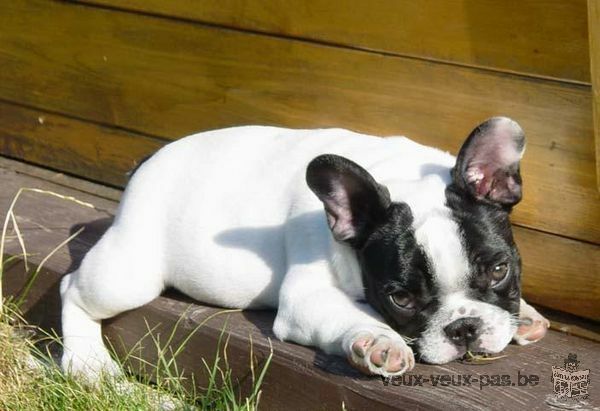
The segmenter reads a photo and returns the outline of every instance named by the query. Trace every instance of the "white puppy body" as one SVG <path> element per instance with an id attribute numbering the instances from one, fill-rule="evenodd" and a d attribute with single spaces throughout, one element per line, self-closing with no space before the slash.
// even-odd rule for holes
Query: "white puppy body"
<path id="1" fill-rule="evenodd" d="M 467 259 L 454 249 L 460 246 L 459 233 L 445 206 L 444 188 L 450 183 L 450 172 L 456 158 L 439 150 L 423 146 L 403 137 L 380 139 L 340 129 L 293 130 L 270 127 L 247 126 L 202 133 L 185 138 L 164 147 L 139 168 L 127 187 L 113 225 L 85 257 L 79 269 L 64 279 L 61 289 L 63 298 L 64 368 L 91 377 L 101 369 L 112 371 L 113 365 L 101 341 L 100 321 L 149 302 L 169 285 L 200 301 L 225 307 L 246 308 L 278 308 L 274 331 L 278 338 L 319 347 L 326 352 L 346 355 L 358 366 L 371 372 L 386 375 L 403 372 L 413 366 L 412 351 L 364 300 L 363 283 L 356 256 L 351 248 L 333 239 L 320 201 L 305 184 L 306 165 L 317 155 L 331 153 L 346 157 L 365 167 L 378 182 L 388 187 L 392 200 L 406 202 L 414 213 L 416 237 L 430 241 L 424 244 L 447 269 L 436 270 L 435 275 L 450 288 L 468 271 Z M 382 344 L 403 359 L 396 368 L 377 367 L 370 357 L 373 349 Z M 365 335 L 373 344 L 362 353 L 353 350 L 353 343 Z M 508 321 L 501 337 L 511 336 L 515 329 L 498 309 L 493 316 Z M 427 224 L 435 218 L 443 220 L 443 224 Z M 457 288 L 452 304 L 461 293 Z M 459 304 L 470 304 L 464 296 Z"/>

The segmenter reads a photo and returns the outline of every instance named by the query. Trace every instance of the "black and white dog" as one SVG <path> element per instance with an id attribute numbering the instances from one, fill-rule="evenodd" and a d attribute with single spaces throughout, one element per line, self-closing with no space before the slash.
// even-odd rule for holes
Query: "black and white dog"
<path id="1" fill-rule="evenodd" d="M 62 363 L 65 370 L 93 378 L 100 371 L 117 372 L 102 342 L 100 321 L 149 302 L 170 286 L 200 301 L 225 307 L 278 309 L 273 331 L 278 338 L 317 347 L 328 353 L 345 355 L 354 366 L 369 374 L 398 375 L 414 367 L 413 349 L 427 363 L 445 363 L 463 356 L 467 350 L 490 353 L 502 351 L 512 338 L 522 345 L 542 338 L 549 323 L 520 297 L 521 263 L 508 220 L 511 208 L 521 199 L 520 161 L 525 147 L 524 133 L 516 122 L 497 116 L 481 124 L 468 137 L 457 157 L 402 137 L 378 138 L 341 129 L 303 130 L 250 126 L 200 133 L 165 146 L 138 169 L 128 185 L 113 225 L 87 255 L 79 268 L 62 281 L 64 352 Z M 415 340 L 411 348 L 405 341 L 406 337 Z"/>

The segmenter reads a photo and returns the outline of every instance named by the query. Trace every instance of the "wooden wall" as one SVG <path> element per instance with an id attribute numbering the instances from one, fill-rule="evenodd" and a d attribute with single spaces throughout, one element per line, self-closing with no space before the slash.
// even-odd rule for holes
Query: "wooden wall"
<path id="1" fill-rule="evenodd" d="M 524 293 L 533 302 L 600 320 L 600 198 L 597 186 L 588 29 L 588 5 L 585 0 L 425 0 L 421 1 L 379 0 L 374 2 L 313 0 L 211 0 L 92 0 L 72 1 L 14 0 L 3 3 L 0 15 L 0 154 L 122 187 L 126 173 L 137 161 L 167 142 L 193 132 L 234 125 L 265 124 L 303 128 L 337 126 L 380 135 L 401 134 L 455 153 L 470 129 L 487 117 L 504 114 L 517 120 L 527 132 L 528 147 L 522 169 L 525 183 L 525 199 L 514 212 L 515 231 L 524 259 Z"/>

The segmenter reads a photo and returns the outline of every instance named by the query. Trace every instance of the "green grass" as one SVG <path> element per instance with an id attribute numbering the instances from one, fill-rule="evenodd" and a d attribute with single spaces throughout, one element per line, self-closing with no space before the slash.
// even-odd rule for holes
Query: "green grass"
<path id="1" fill-rule="evenodd" d="M 179 321 L 165 341 L 161 342 L 149 327 L 148 332 L 140 341 L 121 361 L 124 377 L 115 378 L 101 377 L 98 383 L 91 385 L 82 380 L 62 373 L 47 347 L 60 346 L 60 339 L 36 327 L 28 325 L 20 314 L 19 309 L 32 285 L 36 281 L 43 265 L 53 253 L 68 242 L 73 236 L 60 244 L 35 267 L 29 269 L 26 246 L 15 219 L 14 207 L 21 192 L 26 191 L 51 195 L 86 206 L 94 206 L 55 193 L 34 189 L 21 189 L 14 199 L 7 213 L 0 240 L 0 260 L 3 254 L 9 222 L 13 224 L 13 229 L 22 250 L 20 257 L 25 260 L 29 271 L 29 278 L 22 294 L 12 299 L 1 299 L 3 268 L 9 260 L 0 261 L 0 410 L 145 410 L 166 409 L 189 410 L 257 410 L 260 400 L 262 383 L 272 357 L 272 351 L 262 363 L 259 369 L 255 369 L 255 357 L 250 343 L 250 371 L 251 387 L 250 392 L 243 396 L 238 392 L 238 385 L 227 362 L 227 340 L 225 330 L 221 333 L 212 362 L 203 362 L 206 386 L 199 387 L 195 380 L 181 371 L 176 360 L 189 343 L 190 339 L 209 318 L 192 330 L 180 344 L 173 344 Z M 142 346 L 155 348 L 159 359 L 152 365 L 136 354 Z M 146 384 L 127 372 L 126 363 L 142 364 L 143 374 L 150 377 Z M 225 314 L 230 311 L 225 310 L 214 315 Z"/>
<path id="2" fill-rule="evenodd" d="M 189 410 L 193 409 L 210 410 L 256 410 L 259 404 L 262 382 L 273 353 L 264 361 L 257 375 L 251 366 L 252 390 L 245 398 L 241 396 L 226 360 L 226 344 L 220 339 L 214 361 L 204 363 L 207 386 L 198 389 L 195 381 L 178 372 L 175 359 L 185 346 L 181 345 L 172 350 L 168 343 L 159 346 L 155 336 L 149 332 L 146 337 L 155 342 L 159 357 L 157 364 L 146 364 L 145 375 L 152 375 L 152 384 L 143 384 L 130 374 L 120 378 L 103 378 L 93 386 L 82 380 L 64 374 L 55 364 L 49 353 L 42 349 L 50 342 L 58 343 L 54 336 L 40 334 L 40 330 L 23 323 L 8 303 L 4 308 L 4 317 L 0 321 L 0 409 L 5 410 L 137 410 L 174 409 Z M 126 357 L 131 361 L 139 360 L 132 350 Z M 32 330 L 37 337 L 31 338 Z"/>

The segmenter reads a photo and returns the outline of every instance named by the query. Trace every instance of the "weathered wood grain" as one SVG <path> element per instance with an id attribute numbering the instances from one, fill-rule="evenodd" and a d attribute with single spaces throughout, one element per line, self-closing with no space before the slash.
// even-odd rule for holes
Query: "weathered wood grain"
<path id="1" fill-rule="evenodd" d="M 110 187 L 106 185 L 101 185 L 80 177 L 66 174 L 37 166 L 30 163 L 26 163 L 21 161 L 0 156 L 0 168 L 11 170 L 19 174 L 46 181 L 54 184 L 58 187 L 77 190 L 101 198 L 119 202 L 122 195 L 122 189 Z"/>
<path id="2" fill-rule="evenodd" d="M 0 152 L 12 157 L 59 170 L 90 179 L 122 187 L 126 184 L 128 171 L 132 170 L 141 159 L 153 153 L 167 142 L 161 140 L 119 130 L 50 113 L 9 104 L 0 101 Z"/>
<path id="3" fill-rule="evenodd" d="M 590 88 L 489 73 L 476 70 L 261 36 L 67 3 L 51 3 L 32 0 L 18 0 L 5 4 L 0 19 L 0 97 L 34 106 L 153 135 L 174 138 L 197 131 L 247 123 L 258 123 L 297 127 L 341 126 L 381 135 L 404 134 L 418 141 L 454 152 L 473 126 L 490 115 L 508 115 L 519 121 L 527 131 L 529 144 L 523 167 L 526 200 L 515 210 L 514 221 L 520 225 L 600 244 L 600 198 L 597 192 Z"/>
<path id="4" fill-rule="evenodd" d="M 589 244 L 549 235 L 526 229 L 519 229 L 515 227 L 513 232 L 523 260 L 523 269 L 522 290 L 528 301 L 547 306 L 560 310 L 578 314 L 600 321 L 600 246 Z M 572 271 L 576 264 L 580 273 L 576 274 Z"/>
<path id="5" fill-rule="evenodd" d="M 530 0 L 526 1 L 462 0 L 430 0 L 417 2 L 410 0 L 380 0 L 375 2 L 314 0 L 309 2 L 301 0 L 261 0 L 248 2 L 243 0 L 212 0 L 199 3 L 195 0 L 164 1 L 160 0 L 80 0 L 83 2 L 145 12 L 279 35 L 296 37 L 371 50 L 444 61 L 536 76 L 545 76 L 570 80 L 589 82 L 586 6 L 585 0 Z"/>
<path id="6" fill-rule="evenodd" d="M 588 15 L 590 58 L 591 65 L 590 66 L 593 96 L 593 106 L 594 120 L 596 157 L 597 187 L 600 192 L 600 2 L 596 0 L 588 0 Z"/>
<path id="7" fill-rule="evenodd" d="M 552 365 L 562 365 L 568 352 L 576 352 L 583 366 L 593 369 L 600 365 L 600 344 L 551 331 L 537 346 L 519 347 L 511 344 L 504 352 L 508 357 L 489 365 L 469 365 L 455 362 L 441 366 L 418 364 L 402 381 L 409 385 L 411 376 L 421 376 L 430 380 L 443 375 L 453 375 L 457 384 L 459 375 L 471 375 L 486 384 L 486 375 L 509 375 L 515 386 L 481 386 L 478 382 L 468 386 L 434 386 L 432 382 L 426 382 L 421 386 L 384 385 L 380 378 L 366 378 L 350 367 L 342 358 L 329 356 L 309 348 L 277 341 L 272 333 L 273 314 L 269 312 L 220 314 L 203 325 L 192 338 L 187 349 L 179 358 L 179 363 L 188 370 L 197 370 L 203 358 L 212 359 L 221 329 L 230 336 L 231 362 L 240 377 L 247 376 L 249 360 L 247 353 L 251 341 L 259 363 L 268 355 L 270 337 L 274 347 L 274 359 L 265 380 L 263 399 L 265 409 L 339 409 L 343 400 L 347 409 L 413 409 L 418 408 L 442 410 L 453 409 L 547 409 L 546 398 L 553 393 L 550 379 Z M 122 352 L 128 352 L 148 330 L 148 325 L 162 335 L 169 335 L 183 312 L 184 319 L 176 333 L 176 342 L 184 339 L 199 324 L 209 317 L 223 311 L 222 309 L 191 305 L 187 301 L 159 298 L 146 307 L 120 316 L 111 321 L 107 332 L 109 339 L 122 341 Z M 539 384 L 535 386 L 518 386 L 518 374 L 539 376 Z M 145 358 L 156 358 L 155 350 L 146 345 Z M 202 372 L 198 372 L 200 386 L 204 383 Z"/>

